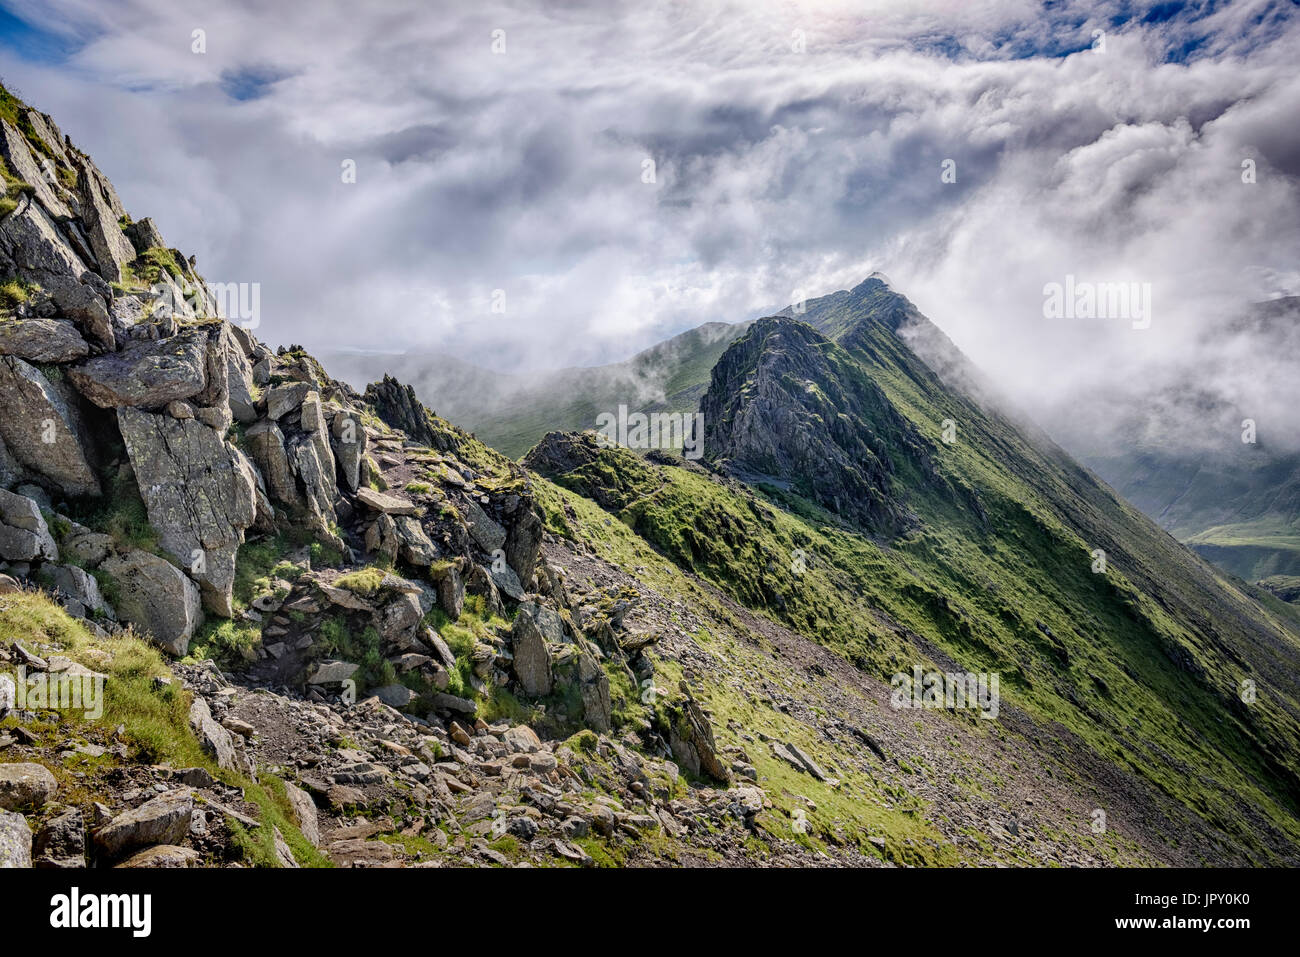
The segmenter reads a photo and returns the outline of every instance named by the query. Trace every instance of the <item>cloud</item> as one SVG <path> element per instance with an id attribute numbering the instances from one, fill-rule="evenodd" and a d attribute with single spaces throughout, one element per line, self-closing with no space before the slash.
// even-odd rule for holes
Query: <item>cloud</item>
<path id="1" fill-rule="evenodd" d="M 433 13 L 421 2 L 286 4 L 52 0 L 10 4 L 12 13 L 59 40 L 63 56 L 0 53 L 0 72 L 98 159 L 136 216 L 147 215 L 214 280 L 261 282 L 265 339 L 311 346 L 432 349 L 505 370 L 618 360 L 656 340 L 705 321 L 743 319 L 768 306 L 853 285 L 879 267 L 1030 412 L 1059 432 L 1098 430 L 1145 385 L 1198 381 L 1279 415 L 1288 390 L 1216 361 L 1216 333 L 1247 301 L 1300 292 L 1298 193 L 1300 81 L 1291 78 L 1298 30 L 1294 7 L 1255 1 L 1180 9 L 1154 3 L 909 2 L 489 3 Z M 1043 285 L 1066 277 L 1153 284 L 1152 328 L 1043 318 Z M 356 184 L 340 181 L 343 161 L 356 162 Z M 204 29 L 207 53 L 192 53 L 193 30 Z M 1256 183 L 1240 181 L 1245 159 L 1256 162 Z M 955 162 L 956 183 L 940 182 L 943 161 Z M 504 53 L 493 53 L 494 31 L 504 31 Z"/>

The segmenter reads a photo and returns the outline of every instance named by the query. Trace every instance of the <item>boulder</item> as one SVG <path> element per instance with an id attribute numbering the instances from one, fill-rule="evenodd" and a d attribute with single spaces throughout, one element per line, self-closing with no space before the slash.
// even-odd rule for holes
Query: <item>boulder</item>
<path id="1" fill-rule="evenodd" d="M 184 838 L 189 832 L 194 807 L 193 792 L 188 788 L 181 788 L 159 795 L 139 807 L 117 816 L 93 833 L 94 844 L 102 855 L 109 858 L 117 858 L 125 852 L 148 845 L 175 844 Z"/>
<path id="2" fill-rule="evenodd" d="M 301 482 L 307 507 L 314 518 L 317 527 L 323 529 L 334 523 L 336 516 L 332 505 L 337 494 L 332 456 L 326 461 L 321 458 L 321 442 L 305 436 L 295 436 L 286 451 L 292 469 Z"/>
<path id="3" fill-rule="evenodd" d="M 0 764 L 0 808 L 12 811 L 24 809 L 40 809 L 56 794 L 58 785 L 52 773 L 42 765 L 28 762 L 8 764 Z"/>
<path id="4" fill-rule="evenodd" d="M 397 515 L 394 519 L 397 534 L 401 542 L 399 553 L 401 558 L 414 566 L 429 565 L 438 557 L 438 551 L 424 530 L 419 520 L 413 516 Z"/>
<path id="5" fill-rule="evenodd" d="M 476 501 L 468 499 L 463 509 L 467 528 L 471 537 L 485 553 L 490 555 L 498 549 L 503 549 L 507 538 L 507 531 L 486 513 Z"/>
<path id="6" fill-rule="evenodd" d="M 9 561 L 58 560 L 58 548 L 37 503 L 31 499 L 4 489 L 0 489 L 0 557 Z"/>
<path id="7" fill-rule="evenodd" d="M 586 726 L 598 732 L 609 732 L 612 728 L 612 708 L 608 677 L 594 656 L 584 650 L 578 656 L 577 674 L 584 715 L 584 722 Z"/>
<path id="8" fill-rule="evenodd" d="M 101 569 L 116 581 L 120 596 L 117 600 L 116 611 L 119 617 L 147 634 L 166 651 L 178 657 L 186 655 L 190 638 L 203 619 L 199 588 L 171 563 L 151 553 L 135 550 L 122 557 L 112 555 L 101 564 Z"/>
<path id="9" fill-rule="evenodd" d="M 60 363 L 69 362 L 87 356 L 90 348 L 74 324 L 65 320 L 40 318 L 0 320 L 0 355 L 11 355 L 30 362 L 49 362 Z"/>
<path id="10" fill-rule="evenodd" d="M 419 624 L 423 617 L 418 597 L 413 594 L 401 594 L 396 597 L 383 608 L 380 620 L 380 631 L 383 638 L 395 645 L 403 645 L 407 634 Z"/>
<path id="11" fill-rule="evenodd" d="M 159 408 L 174 400 L 188 399 L 202 392 L 207 384 L 208 330 L 201 328 L 184 330 L 171 337 L 154 340 L 133 340 L 120 350 L 84 360 L 68 369 L 68 377 L 80 392 L 101 408 L 128 407 Z"/>
<path id="12" fill-rule="evenodd" d="M 535 576 L 535 566 L 540 553 L 543 527 L 541 520 L 531 509 L 520 506 L 515 512 L 507 532 L 507 537 L 504 549 L 506 562 L 516 573 L 524 589 L 532 589 Z"/>
<path id="13" fill-rule="evenodd" d="M 241 753 L 237 750 L 230 731 L 221 725 L 212 717 L 210 709 L 205 699 L 200 696 L 195 696 L 189 711 L 189 722 L 204 750 L 214 758 L 221 769 L 243 771 L 247 770 Z"/>
<path id="14" fill-rule="evenodd" d="M 263 419 L 246 430 L 245 437 L 252 451 L 253 457 L 266 481 L 268 494 L 276 500 L 289 505 L 301 504 L 302 499 L 298 492 L 285 447 L 283 433 L 273 420 Z"/>
<path id="15" fill-rule="evenodd" d="M 88 614 L 101 613 L 109 613 L 111 610 L 101 595 L 96 579 L 81 567 L 70 565 L 46 565 L 45 570 L 51 574 L 55 590 L 67 602 L 73 604 L 70 610 L 79 617 L 84 617 Z"/>
<path id="16" fill-rule="evenodd" d="M 277 420 L 300 408 L 304 400 L 310 392 L 314 391 L 310 383 L 294 382 L 275 386 L 266 391 L 267 417 L 273 420 Z"/>
<path id="17" fill-rule="evenodd" d="M 419 697 L 415 692 L 401 684 L 391 684 L 374 689 L 371 693 L 386 705 L 400 710 L 408 706 Z"/>
<path id="18" fill-rule="evenodd" d="M 545 640 L 533 618 L 521 612 L 516 618 L 511 629 L 511 639 L 513 659 L 512 668 L 523 692 L 532 697 L 540 697 L 550 694 L 553 686 L 553 680 L 550 654 Z"/>
<path id="19" fill-rule="evenodd" d="M 182 420 L 129 408 L 118 409 L 118 422 L 151 523 L 160 533 L 162 547 L 187 568 L 199 584 L 205 608 L 228 618 L 233 612 L 232 598 L 236 553 L 246 530 L 256 519 L 256 478 L 250 463 L 214 431 L 196 420 Z"/>
<path id="20" fill-rule="evenodd" d="M 494 560 L 489 573 L 492 581 L 499 591 L 514 600 L 521 601 L 525 598 L 526 594 L 518 576 L 513 569 L 504 561 L 498 561 Z"/>
<path id="21" fill-rule="evenodd" d="M 286 795 L 296 824 L 303 835 L 313 847 L 320 847 L 320 834 L 317 808 L 310 795 L 292 782 L 285 781 Z"/>
<path id="22" fill-rule="evenodd" d="M 73 157 L 77 169 L 80 207 L 80 219 L 97 261 L 100 275 L 109 282 L 119 282 L 123 277 L 123 267 L 136 258 L 135 250 L 119 226 L 118 219 L 123 214 L 118 203 L 118 211 L 114 212 L 114 204 L 107 198 L 111 188 L 106 186 L 107 181 L 92 164 L 80 157 Z"/>
<path id="23" fill-rule="evenodd" d="M 200 855 L 197 850 L 173 844 L 163 844 L 144 849 L 128 857 L 115 867 L 120 868 L 190 868 L 199 866 Z"/>
<path id="24" fill-rule="evenodd" d="M 458 619 L 463 611 L 465 592 L 464 581 L 456 564 L 449 562 L 431 567 L 431 574 L 435 579 L 435 583 L 439 607 L 453 620 Z"/>
<path id="25" fill-rule="evenodd" d="M 0 674 L 0 720 L 6 717 L 14 709 L 16 702 L 16 686 L 13 678 L 6 674 Z"/>
<path id="26" fill-rule="evenodd" d="M 33 845 L 34 866 L 39 868 L 70 869 L 85 867 L 85 825 L 82 812 L 73 806 L 48 819 L 37 833 Z"/>
<path id="27" fill-rule="evenodd" d="M 396 496 L 374 490 L 367 487 L 363 487 L 357 490 L 356 497 L 357 501 L 371 510 L 391 515 L 399 515 L 410 516 L 415 514 L 417 507 L 414 503 Z"/>
<path id="28" fill-rule="evenodd" d="M 335 414 L 330 426 L 330 436 L 339 475 L 349 492 L 358 492 L 360 481 L 360 466 L 367 450 L 368 440 L 359 412 L 346 409 Z"/>
<path id="29" fill-rule="evenodd" d="M 7 274 L 13 274 L 35 283 L 52 295 L 82 285 L 81 277 L 90 272 L 89 265 L 68 243 L 52 218 L 38 202 L 23 196 L 14 211 L 0 221 L 0 268 Z"/>
<path id="30" fill-rule="evenodd" d="M 36 368 L 13 356 L 0 357 L 0 437 L 13 458 L 24 467 L 42 476 L 69 496 L 99 495 L 100 490 L 98 478 L 88 459 L 87 450 L 90 446 L 87 431 L 74 401 Z"/>
<path id="31" fill-rule="evenodd" d="M 718 756 L 710 721 L 682 683 L 681 687 L 682 697 L 667 706 L 666 713 L 671 725 L 666 729 L 669 745 L 676 760 L 692 774 L 706 774 L 723 783 L 730 783 L 730 774 Z"/>
<path id="32" fill-rule="evenodd" d="M 28 868 L 32 866 L 32 833 L 23 815 L 0 809 L 0 869 L 13 868 Z"/>

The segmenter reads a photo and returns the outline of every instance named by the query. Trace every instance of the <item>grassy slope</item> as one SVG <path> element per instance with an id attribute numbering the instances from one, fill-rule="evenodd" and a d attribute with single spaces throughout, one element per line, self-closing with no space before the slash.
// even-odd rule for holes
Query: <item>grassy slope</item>
<path id="1" fill-rule="evenodd" d="M 1112 762 L 1144 778 L 1230 833 L 1260 862 L 1271 859 L 1258 837 L 1261 827 L 1300 840 L 1295 801 L 1300 728 L 1295 681 L 1300 668 L 1300 647 L 1282 619 L 1237 590 L 1045 441 L 1032 444 L 1006 422 L 947 389 L 890 331 L 878 326 L 852 344 L 854 359 L 869 359 L 870 376 L 924 433 L 935 438 L 945 417 L 959 422 L 960 442 L 950 447 L 934 441 L 935 462 L 953 485 L 974 487 L 987 513 L 987 522 L 936 493 L 907 498 L 924 521 L 920 530 L 887 546 L 868 541 L 801 500 L 729 486 L 683 469 L 649 465 L 622 451 L 606 452 L 582 473 L 559 477 L 562 485 L 601 501 L 630 527 L 674 561 L 702 575 L 750 606 L 764 608 L 884 678 L 917 658 L 908 631 L 932 643 L 967 669 L 1000 672 L 1005 695 L 1042 719 L 1059 721 Z M 1239 682 L 1248 676 L 1260 687 L 1260 702 L 1248 707 L 1238 699 Z M 1108 574 L 1092 574 L 1090 552 L 1104 548 L 1110 559 Z M 789 569 L 796 548 L 810 555 L 808 571 L 798 576 Z"/>

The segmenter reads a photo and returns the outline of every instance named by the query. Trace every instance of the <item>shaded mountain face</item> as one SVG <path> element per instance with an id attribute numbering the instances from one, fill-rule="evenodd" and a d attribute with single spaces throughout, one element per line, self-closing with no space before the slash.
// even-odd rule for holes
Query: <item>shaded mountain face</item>
<path id="1" fill-rule="evenodd" d="M 699 407 L 704 416 L 706 457 L 716 466 L 754 482 L 773 482 L 792 489 L 869 530 L 894 534 L 909 523 L 901 488 L 910 481 L 930 481 L 934 474 L 925 445 L 911 423 L 901 417 L 852 357 L 802 322 L 774 318 L 755 321 L 744 338 L 727 350 L 713 370 L 711 384 Z"/>

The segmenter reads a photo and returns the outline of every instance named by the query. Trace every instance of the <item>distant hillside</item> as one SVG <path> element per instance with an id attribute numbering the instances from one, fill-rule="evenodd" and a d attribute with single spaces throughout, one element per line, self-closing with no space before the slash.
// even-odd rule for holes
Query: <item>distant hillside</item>
<path id="1" fill-rule="evenodd" d="M 356 388 L 387 373 L 412 384 L 424 403 L 455 424 L 475 434 L 482 442 L 512 458 L 520 457 L 549 431 L 594 428 L 597 415 L 626 403 L 631 411 L 695 412 L 713 366 L 728 345 L 744 333 L 749 323 L 706 323 L 656 345 L 620 363 L 594 367 L 576 367 L 524 375 L 501 374 L 437 353 L 409 353 L 392 355 L 340 352 L 321 352 L 322 360 Z"/>

